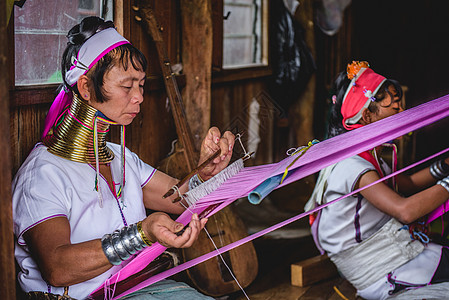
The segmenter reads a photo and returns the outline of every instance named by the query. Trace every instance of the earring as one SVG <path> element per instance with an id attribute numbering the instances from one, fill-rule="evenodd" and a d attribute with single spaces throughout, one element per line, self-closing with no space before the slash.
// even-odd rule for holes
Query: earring
<path id="1" fill-rule="evenodd" d="M 85 94 L 85 98 L 89 97 L 88 96 L 88 94 Z"/>

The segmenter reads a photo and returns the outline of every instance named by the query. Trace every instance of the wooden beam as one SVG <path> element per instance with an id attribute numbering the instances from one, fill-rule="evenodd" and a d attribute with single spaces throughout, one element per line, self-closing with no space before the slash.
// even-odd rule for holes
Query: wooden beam
<path id="1" fill-rule="evenodd" d="M 316 98 L 316 74 L 313 74 L 309 80 L 304 90 L 290 110 L 290 117 L 291 125 L 295 130 L 295 139 L 296 145 L 305 145 L 315 137 L 313 130 L 314 103 Z M 316 58 L 316 53 L 314 27 L 313 23 L 314 21 L 314 10 L 312 1 L 304 1 L 296 11 L 294 17 L 302 26 L 304 30 L 303 35 L 312 57 Z M 314 184 L 313 178 L 309 181 Z"/>
<path id="2" fill-rule="evenodd" d="M 335 266 L 326 255 L 319 255 L 291 265 L 291 284 L 295 286 L 303 287 L 309 285 L 328 279 L 338 276 L 337 270 Z"/>
<path id="3" fill-rule="evenodd" d="M 192 132 L 196 147 L 200 150 L 200 144 L 210 125 L 211 99 L 211 79 L 213 38 L 211 0 L 192 0 L 190 1 L 181 1 L 182 33 L 182 48 L 183 70 L 186 77 L 186 86 L 183 92 L 183 97 L 185 105 L 188 123 Z"/>
<path id="4" fill-rule="evenodd" d="M 213 47 L 212 56 L 212 67 L 214 71 L 222 71 L 223 51 L 223 1 L 212 1 L 212 7 L 211 5 L 212 13 L 212 38 L 213 42 L 212 49 Z"/>
<path id="5" fill-rule="evenodd" d="M 0 143 L 2 146 L 2 154 L 0 157 L 0 249 L 0 290 L 2 295 L 1 299 L 11 300 L 16 299 L 15 282 L 14 243 L 13 232 L 12 210 L 11 191 L 11 169 L 10 144 L 10 122 L 9 99 L 9 57 L 8 49 L 15 47 L 7 42 L 13 40 L 8 38 L 8 25 L 6 22 L 6 18 L 2 17 L 0 23 L 0 74 L 4 74 L 0 78 L 0 133 Z M 0 16 L 6 16 L 6 1 L 0 1 Z M 13 17 L 11 17 L 10 25 L 13 26 Z"/>

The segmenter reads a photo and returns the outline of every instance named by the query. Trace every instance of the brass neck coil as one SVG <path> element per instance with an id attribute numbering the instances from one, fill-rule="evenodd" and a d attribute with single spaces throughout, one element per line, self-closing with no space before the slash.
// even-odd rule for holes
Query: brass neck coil
<path id="1" fill-rule="evenodd" d="M 94 141 L 94 131 L 93 131 L 97 110 L 91 106 L 85 101 L 80 99 L 74 94 L 72 103 L 69 108 L 62 115 L 53 129 L 53 133 L 46 136 L 43 141 L 48 148 L 49 152 L 58 156 L 77 162 L 95 164 Z M 110 124 L 97 120 L 97 144 L 99 163 L 110 163 L 114 158 L 114 153 L 106 146 L 106 135 L 109 130 Z"/>

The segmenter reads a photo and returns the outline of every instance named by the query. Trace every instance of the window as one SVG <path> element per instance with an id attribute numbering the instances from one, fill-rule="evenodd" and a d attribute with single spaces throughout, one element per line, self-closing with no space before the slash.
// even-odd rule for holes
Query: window
<path id="1" fill-rule="evenodd" d="M 266 6 L 266 0 L 224 0 L 223 5 L 224 18 L 223 23 L 223 68 L 234 68 L 249 67 L 267 64 L 267 30 L 266 28 L 267 24 L 265 15 L 267 11 Z"/>
<path id="2" fill-rule="evenodd" d="M 106 19 L 112 20 L 112 0 L 78 0 L 74 1 L 70 0 L 48 0 L 44 1 L 32 0 L 27 0 L 24 4 L 22 8 L 15 6 L 14 11 L 15 61 L 15 86 L 58 83 L 62 82 L 60 67 L 60 61 L 67 42 L 66 35 L 68 31 L 72 27 L 83 18 L 90 15 L 102 16 Z"/>

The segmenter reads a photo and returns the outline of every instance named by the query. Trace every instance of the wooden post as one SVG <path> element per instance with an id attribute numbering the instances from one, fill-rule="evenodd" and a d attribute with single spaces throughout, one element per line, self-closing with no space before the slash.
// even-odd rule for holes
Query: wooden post
<path id="1" fill-rule="evenodd" d="M 310 79 L 305 89 L 296 103 L 291 109 L 293 116 L 291 116 L 291 127 L 295 129 L 295 137 L 296 145 L 305 145 L 314 138 L 313 125 L 314 105 L 316 94 L 315 92 L 316 88 L 316 74 L 313 74 Z M 301 1 L 301 5 L 297 8 L 294 18 L 301 24 L 304 29 L 304 39 L 313 57 L 316 58 L 314 29 L 313 20 L 313 1 Z"/>
<path id="2" fill-rule="evenodd" d="M 210 125 L 211 97 L 211 79 L 213 38 L 212 35 L 212 21 L 211 0 L 192 0 L 190 1 L 181 1 L 182 31 L 182 55 L 183 71 L 186 77 L 186 86 L 183 91 L 183 95 L 188 123 L 192 132 L 196 148 L 200 150 L 200 144 Z"/>
<path id="3" fill-rule="evenodd" d="M 8 30 L 6 20 L 6 1 L 0 1 L 0 34 L 0 75 L 0 106 L 0 144 L 2 147 L 0 158 L 0 254 L 0 288 L 1 298 L 11 300 L 16 299 L 15 288 L 14 240 L 13 235 L 12 207 L 11 196 L 11 172 L 10 139 L 9 81 L 8 48 L 12 47 L 8 41 Z"/>

